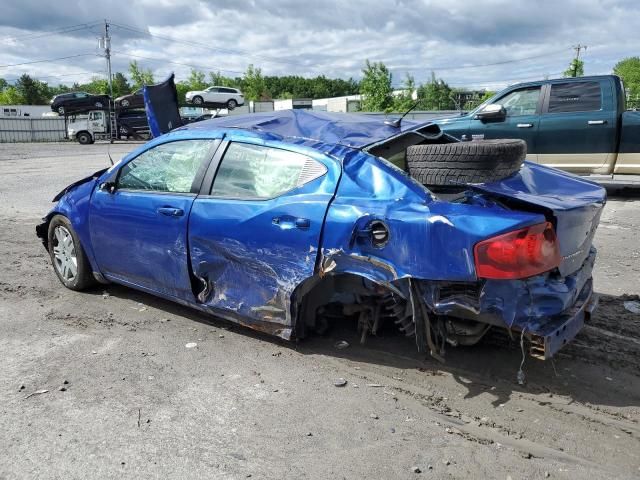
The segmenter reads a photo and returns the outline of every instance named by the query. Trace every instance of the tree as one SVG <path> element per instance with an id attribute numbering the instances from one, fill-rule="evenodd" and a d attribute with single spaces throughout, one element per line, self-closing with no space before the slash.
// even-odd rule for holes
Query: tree
<path id="1" fill-rule="evenodd" d="M 208 87 L 205 81 L 205 75 L 204 73 L 192 68 L 190 72 L 189 79 L 188 77 L 187 83 L 189 86 L 190 90 L 202 90 Z"/>
<path id="2" fill-rule="evenodd" d="M 254 101 L 262 99 L 263 95 L 266 91 L 266 84 L 260 68 L 255 68 L 251 63 L 247 68 L 242 80 L 244 97 L 248 100 L 254 100 Z"/>
<path id="3" fill-rule="evenodd" d="M 31 77 L 27 74 L 22 74 L 15 84 L 15 88 L 25 104 L 30 105 L 38 105 L 45 104 L 49 99 L 49 92 L 47 84 Z"/>
<path id="4" fill-rule="evenodd" d="M 131 61 L 129 65 L 129 71 L 132 81 L 134 90 L 146 85 L 150 85 L 154 83 L 154 79 L 153 74 L 151 70 L 142 68 L 138 65 L 137 61 Z"/>
<path id="5" fill-rule="evenodd" d="M 571 63 L 568 69 L 563 72 L 563 77 L 575 77 L 584 76 L 584 61 L 574 58 Z"/>
<path id="6" fill-rule="evenodd" d="M 382 62 L 377 62 L 371 63 L 367 58 L 365 67 L 362 71 L 364 76 L 360 84 L 360 92 L 363 96 L 361 107 L 363 111 L 386 111 L 391 108 L 393 102 L 392 93 L 392 75 L 387 68 Z"/>
<path id="7" fill-rule="evenodd" d="M 0 78 L 0 91 L 1 91 L 8 87 L 9 85 L 7 81 L 3 78 Z"/>
<path id="8" fill-rule="evenodd" d="M 131 93 L 131 87 L 125 76 L 120 72 L 116 72 L 112 80 L 113 96 L 117 98 L 118 97 Z"/>
<path id="9" fill-rule="evenodd" d="M 393 108 L 396 112 L 405 112 L 411 108 L 415 103 L 413 97 L 415 89 L 415 82 L 414 77 L 407 73 L 404 82 L 402 92 L 394 97 Z"/>
<path id="10" fill-rule="evenodd" d="M 24 100 L 18 91 L 15 86 L 5 86 L 0 93 L 0 105 L 20 105 L 25 103 Z"/>
<path id="11" fill-rule="evenodd" d="M 640 57 L 628 57 L 618 62 L 615 66 L 613 70 L 614 73 L 622 78 L 625 88 L 629 105 L 632 108 L 640 108 Z"/>
<path id="12" fill-rule="evenodd" d="M 420 86 L 417 91 L 418 101 L 418 107 L 422 110 L 448 110 L 455 109 L 455 103 L 452 97 L 452 90 L 447 83 L 441 79 L 437 79 L 432 71 L 431 81 Z"/>

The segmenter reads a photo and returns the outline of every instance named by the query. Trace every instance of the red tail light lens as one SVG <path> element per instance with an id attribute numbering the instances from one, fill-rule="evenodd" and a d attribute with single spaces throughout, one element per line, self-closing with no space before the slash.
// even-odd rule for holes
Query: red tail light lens
<path id="1" fill-rule="evenodd" d="M 556 234 L 551 223 L 547 222 L 511 232 L 477 243 L 474 248 L 476 273 L 479 278 L 496 279 L 518 279 L 525 278 L 545 272 L 557 267 L 561 260 Z"/>

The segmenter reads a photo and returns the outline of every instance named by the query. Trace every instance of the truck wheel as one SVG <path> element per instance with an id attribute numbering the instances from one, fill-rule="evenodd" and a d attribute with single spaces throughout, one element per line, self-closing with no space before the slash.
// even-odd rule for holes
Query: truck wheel
<path id="1" fill-rule="evenodd" d="M 195 96 L 192 101 L 194 105 L 199 105 L 203 104 L 203 98 L 200 96 Z"/>
<path id="2" fill-rule="evenodd" d="M 473 183 L 480 183 L 497 181 L 507 177 L 518 171 L 526 156 L 526 142 L 518 139 L 500 139 L 442 144 L 417 145 L 408 147 L 406 153 L 407 167 L 410 175 L 423 184 L 429 186 L 452 187 Z"/>
<path id="3" fill-rule="evenodd" d="M 76 135 L 76 138 L 80 144 L 85 145 L 87 145 L 93 143 L 93 140 L 91 135 L 87 132 L 81 132 Z"/>
<path id="4" fill-rule="evenodd" d="M 227 109 L 229 110 L 233 110 L 235 109 L 237 105 L 237 101 L 234 99 L 230 99 L 227 103 Z"/>
<path id="5" fill-rule="evenodd" d="M 94 283 L 91 266 L 81 245 L 78 236 L 67 218 L 61 215 L 56 215 L 51 219 L 48 230 L 48 243 L 51 260 L 56 274 L 65 287 L 74 290 L 82 290 L 90 286 Z"/>

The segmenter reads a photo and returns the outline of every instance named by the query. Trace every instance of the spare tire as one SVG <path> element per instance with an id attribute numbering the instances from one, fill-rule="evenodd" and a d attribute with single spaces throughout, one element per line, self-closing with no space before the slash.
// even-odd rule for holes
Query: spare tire
<path id="1" fill-rule="evenodd" d="M 526 156 L 526 142 L 518 139 L 498 139 L 442 144 L 435 144 L 417 145 L 408 147 L 406 153 L 406 161 L 409 174 L 424 185 L 446 187 L 453 187 L 471 183 L 480 183 L 497 181 L 507 177 L 518 171 Z"/>

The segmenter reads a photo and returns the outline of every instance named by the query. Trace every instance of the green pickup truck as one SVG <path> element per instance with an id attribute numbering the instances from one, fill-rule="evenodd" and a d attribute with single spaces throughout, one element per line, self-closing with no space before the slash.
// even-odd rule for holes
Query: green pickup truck
<path id="1" fill-rule="evenodd" d="M 585 175 L 603 184 L 640 186 L 640 112 L 625 110 L 625 92 L 621 79 L 613 75 L 606 75 L 538 81 L 513 85 L 498 93 L 467 115 L 434 121 L 447 133 L 462 140 L 510 138 L 524 139 L 527 144 L 527 160 L 551 166 L 581 175 Z"/>

